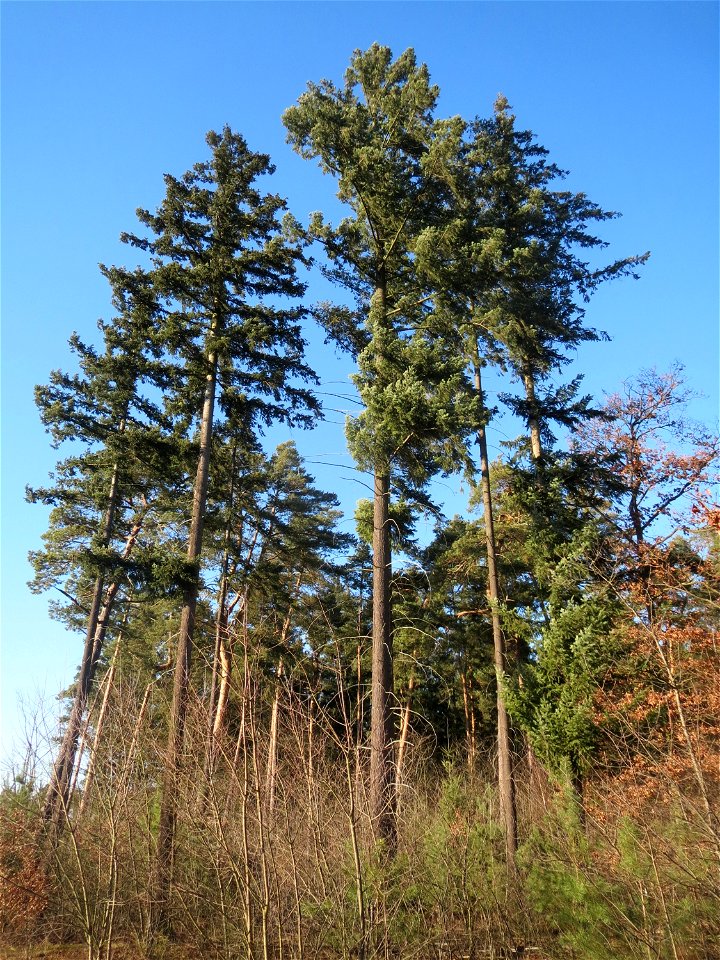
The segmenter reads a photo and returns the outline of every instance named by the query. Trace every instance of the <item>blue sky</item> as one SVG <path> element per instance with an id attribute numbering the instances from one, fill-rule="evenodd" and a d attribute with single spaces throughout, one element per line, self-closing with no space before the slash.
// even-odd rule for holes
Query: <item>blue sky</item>
<path id="1" fill-rule="evenodd" d="M 227 123 L 246 137 L 251 148 L 269 153 L 278 167 L 271 188 L 288 197 L 294 214 L 303 220 L 312 209 L 333 209 L 333 185 L 287 147 L 280 116 L 311 81 L 326 77 L 339 82 L 353 50 L 379 41 L 399 53 L 412 45 L 442 90 L 437 115 L 487 116 L 499 91 L 507 95 L 522 128 L 533 129 L 558 165 L 572 172 L 566 183 L 624 217 L 602 227 L 609 259 L 652 250 L 641 281 L 609 284 L 592 300 L 587 322 L 610 333 L 612 342 L 582 347 L 572 372 L 584 372 L 588 389 L 599 396 L 645 367 L 684 362 L 689 383 L 707 396 L 693 406 L 695 416 L 717 426 L 718 406 L 718 7 L 717 3 L 596 2 L 247 2 L 2 2 L 2 728 L 5 752 L 21 733 L 17 695 L 32 708 L 39 695 L 49 700 L 72 679 L 81 652 L 81 637 L 67 634 L 47 617 L 47 597 L 33 597 L 27 589 L 27 551 L 37 547 L 47 519 L 42 509 L 24 504 L 24 485 L 41 485 L 56 462 L 33 405 L 33 385 L 46 382 L 50 369 L 71 365 L 66 341 L 73 330 L 92 340 L 97 318 L 111 316 L 107 287 L 96 264 L 133 264 L 132 252 L 118 242 L 119 232 L 136 228 L 134 209 L 161 201 L 164 171 L 179 174 L 205 156 L 204 134 Z M 349 507 L 362 492 L 345 453 L 340 413 L 328 411 L 328 422 L 312 435 L 294 437 L 318 471 L 319 484 L 339 492 Z M 329 392 L 344 391 L 350 369 L 310 330 L 311 359 Z M 308 298 L 328 295 L 322 284 L 313 279 Z"/>

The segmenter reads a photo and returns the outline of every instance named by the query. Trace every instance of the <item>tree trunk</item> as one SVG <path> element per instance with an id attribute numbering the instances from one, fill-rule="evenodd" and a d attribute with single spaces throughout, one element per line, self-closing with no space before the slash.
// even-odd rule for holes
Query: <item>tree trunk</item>
<path id="1" fill-rule="evenodd" d="M 184 591 L 174 675 L 173 692 L 169 721 L 168 738 L 164 771 L 151 911 L 151 928 L 153 932 L 170 932 L 168 910 L 174 852 L 180 765 L 182 756 L 190 679 L 191 658 L 199 584 L 199 573 L 195 572 L 192 583 Z M 211 349 L 207 359 L 208 370 L 201 419 L 198 462 L 193 494 L 193 506 L 187 553 L 188 564 L 197 565 L 200 557 L 208 485 L 217 376 L 217 354 Z M 211 328 L 211 335 L 217 331 L 218 319 L 216 315 Z"/>
<path id="2" fill-rule="evenodd" d="M 399 740 L 397 753 L 395 777 L 396 781 L 396 792 L 402 780 L 404 762 L 408 746 L 410 727 L 410 719 L 412 711 L 413 696 L 416 683 L 416 679 L 414 670 L 409 677 L 407 693 L 407 699 L 403 710 L 401 723 Z M 414 651 L 412 656 L 415 657 Z"/>
<path id="3" fill-rule="evenodd" d="M 224 726 L 225 717 L 229 698 L 232 666 L 232 646 L 230 634 L 228 611 L 224 606 L 218 612 L 218 618 L 216 626 L 216 667 L 219 680 L 216 701 L 213 708 L 211 734 L 211 748 Z"/>
<path id="4" fill-rule="evenodd" d="M 480 452 L 481 480 L 488 575 L 488 592 L 491 608 L 495 668 L 497 681 L 497 705 L 498 783 L 504 828 L 508 869 L 512 874 L 515 869 L 515 858 L 517 850 L 517 822 L 509 718 L 502 694 L 502 680 L 507 671 L 507 658 L 506 647 L 500 621 L 499 604 L 499 589 L 487 443 L 485 424 L 483 418 L 478 430 L 477 440 Z M 485 404 L 482 387 L 479 351 L 476 341 L 474 359 L 475 387 L 484 416 Z"/>
<path id="5" fill-rule="evenodd" d="M 281 657 L 278 666 L 271 716 L 265 786 L 265 792 L 269 822 L 273 820 L 276 789 L 278 749 L 279 719 L 280 700 L 281 696 L 284 666 Z"/>
<path id="6" fill-rule="evenodd" d="M 523 373 L 523 381 L 525 388 L 528 413 L 527 419 L 530 436 L 532 457 L 534 461 L 538 461 L 542 455 L 542 448 L 540 426 L 535 389 L 535 385 L 533 373 L 529 370 Z"/>
<path id="7" fill-rule="evenodd" d="M 387 471 L 376 471 L 374 479 L 373 572 L 373 624 L 370 767 L 370 815 L 376 836 L 384 840 L 390 849 L 394 847 L 396 838 L 393 748 L 393 715 L 392 710 L 393 676 L 392 626 L 390 587 L 391 577 L 391 557 L 389 511 L 389 476 Z"/>
<path id="8" fill-rule="evenodd" d="M 231 532 L 232 515 L 234 503 L 235 470 L 237 451 L 237 443 L 233 447 L 231 463 L 231 478 L 228 502 L 228 518 L 224 534 L 224 549 L 217 605 L 215 646 L 213 659 L 211 683 L 209 700 L 206 757 L 203 780 L 206 780 L 209 772 L 213 769 L 215 748 L 214 740 L 216 729 L 219 725 L 217 721 L 216 706 L 218 699 L 218 679 L 221 684 L 224 677 L 229 681 L 230 657 L 228 631 L 229 612 L 227 608 L 227 601 L 230 566 L 229 548 Z"/>
<path id="9" fill-rule="evenodd" d="M 284 672 L 284 663 L 281 655 L 278 665 L 271 717 L 270 734 L 266 775 L 266 793 L 269 822 L 273 818 L 276 789 L 278 749 L 279 717 L 280 700 L 282 692 Z M 291 604 L 284 618 L 279 639 L 279 644 L 281 651 L 285 649 L 292 621 L 293 609 Z M 290 599 L 292 604 L 296 601 L 303 579 L 302 569 L 296 578 L 293 592 Z"/>
<path id="10" fill-rule="evenodd" d="M 240 609 L 235 618 L 242 612 L 245 617 L 248 599 L 247 594 L 247 580 L 260 533 L 258 526 L 255 531 L 244 562 L 243 572 L 244 588 L 235 595 L 231 603 L 227 605 L 227 597 L 230 581 L 237 571 L 235 562 L 222 580 L 218 613 L 216 620 L 216 634 L 215 657 L 213 668 L 209 738 L 210 746 L 214 751 L 217 738 L 220 734 L 224 725 L 231 688 L 231 678 L 233 662 L 233 635 L 230 625 L 230 619 L 236 606 L 240 603 Z M 256 567 L 261 562 L 267 546 L 268 531 L 266 538 L 261 542 L 261 546 L 256 562 Z M 273 504 L 270 510 L 271 519 L 275 517 L 277 505 Z"/>
<path id="11" fill-rule="evenodd" d="M 44 819 L 53 822 L 55 829 L 59 832 L 62 828 L 70 800 L 70 788 L 82 723 L 94 675 L 93 651 L 95 646 L 95 638 L 104 585 L 103 576 L 99 575 L 95 581 L 79 675 L 77 682 L 75 696 L 57 759 L 54 766 L 43 809 Z"/>
<path id="12" fill-rule="evenodd" d="M 83 652 L 73 705 L 59 752 L 53 769 L 43 809 L 44 820 L 52 821 L 56 830 L 61 831 L 68 807 L 79 738 L 91 686 L 93 682 L 99 653 L 98 629 L 105 585 L 104 576 L 101 572 L 95 580 L 89 613 Z M 115 520 L 119 495 L 119 465 L 114 463 L 100 543 L 104 548 L 109 544 Z M 125 420 L 120 424 L 120 433 L 124 432 Z M 104 639 L 105 626 L 101 632 Z"/>
<path id="13" fill-rule="evenodd" d="M 105 688 L 97 720 L 95 736 L 88 763 L 87 770 L 84 780 L 82 793 L 77 816 L 82 816 L 87 805 L 93 783 L 98 750 L 102 737 L 104 723 L 108 710 L 110 696 L 114 681 L 118 653 L 122 636 L 116 644 L 108 672 L 105 678 Z M 88 716 L 91 717 L 91 711 Z"/>

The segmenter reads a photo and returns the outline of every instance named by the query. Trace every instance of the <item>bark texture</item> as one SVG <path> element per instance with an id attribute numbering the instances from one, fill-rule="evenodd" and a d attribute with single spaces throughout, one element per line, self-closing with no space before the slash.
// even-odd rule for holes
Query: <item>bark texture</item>
<path id="1" fill-rule="evenodd" d="M 490 602 L 494 650 L 494 660 L 497 682 L 497 720 L 498 782 L 505 837 L 507 860 L 509 870 L 514 872 L 517 849 L 517 821 L 509 718 L 502 694 L 502 680 L 507 670 L 507 652 L 499 614 L 499 585 L 486 432 L 484 420 L 478 430 L 477 440 L 480 454 L 481 480 L 488 578 L 488 594 Z M 483 411 L 485 407 L 481 376 L 481 367 L 476 346 L 474 369 L 475 388 Z"/>
<path id="2" fill-rule="evenodd" d="M 376 472 L 374 480 L 373 569 L 373 632 L 372 665 L 370 778 L 370 811 L 375 834 L 393 848 L 396 838 L 395 809 L 395 783 L 393 753 L 394 727 L 392 709 L 393 677 L 392 621 L 390 587 L 391 575 L 391 557 L 389 511 L 389 477 L 387 473 Z"/>

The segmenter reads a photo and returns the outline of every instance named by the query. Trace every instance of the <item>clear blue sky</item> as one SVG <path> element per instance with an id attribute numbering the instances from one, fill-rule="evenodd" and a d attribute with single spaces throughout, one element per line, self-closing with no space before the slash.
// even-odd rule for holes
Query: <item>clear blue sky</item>
<path id="1" fill-rule="evenodd" d="M 20 734 L 17 694 L 32 706 L 38 692 L 49 700 L 72 679 L 81 652 L 81 637 L 67 634 L 47 618 L 47 598 L 29 595 L 27 551 L 38 546 L 47 521 L 42 509 L 24 504 L 24 486 L 42 484 L 55 461 L 33 404 L 33 386 L 70 363 L 66 340 L 73 330 L 92 340 L 95 321 L 111 314 L 106 285 L 97 269 L 97 262 L 131 264 L 131 251 L 118 243 L 119 232 L 135 228 L 134 208 L 155 206 L 162 196 L 162 172 L 180 173 L 205 156 L 204 133 L 227 123 L 244 134 L 251 148 L 270 153 L 279 169 L 271 186 L 288 197 L 298 218 L 331 205 L 332 185 L 286 147 L 280 116 L 311 80 L 327 77 L 339 82 L 353 49 L 379 41 L 398 53 L 412 45 L 442 89 L 438 115 L 487 116 L 499 91 L 509 98 L 521 127 L 533 129 L 559 165 L 571 171 L 568 185 L 625 216 L 602 229 L 612 258 L 652 250 L 642 281 L 610 284 L 591 303 L 587 321 L 611 333 L 612 343 L 584 346 L 575 364 L 592 392 L 612 391 L 643 367 L 684 362 L 690 384 L 708 396 L 694 408 L 695 416 L 717 425 L 718 403 L 718 7 L 717 3 L 472 2 L 377 3 L 238 2 L 3 2 L 2 27 L 2 716 L 5 747 Z M 337 413 L 313 437 L 295 437 L 311 460 L 348 465 Z M 328 392 L 343 388 L 350 370 L 314 337 L 310 360 L 317 365 Z M 346 467 L 319 473 L 320 484 L 340 491 L 348 504 L 363 493 Z M 310 298 L 325 292 L 314 282 Z"/>

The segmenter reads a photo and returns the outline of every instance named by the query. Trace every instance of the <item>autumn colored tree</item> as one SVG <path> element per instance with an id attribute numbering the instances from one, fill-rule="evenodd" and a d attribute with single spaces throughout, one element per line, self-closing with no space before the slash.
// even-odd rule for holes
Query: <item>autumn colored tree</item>
<path id="1" fill-rule="evenodd" d="M 624 778 L 645 798 L 655 792 L 660 782 L 670 781 L 696 797 L 710 835 L 720 855 L 718 825 L 714 810 L 717 781 L 717 718 L 718 664 L 714 634 L 718 607 L 717 548 L 712 507 L 700 505 L 717 483 L 720 442 L 715 434 L 687 417 L 687 405 L 692 395 L 684 385 L 680 366 L 662 375 L 650 370 L 624 385 L 623 392 L 608 398 L 605 408 L 609 418 L 603 429 L 588 427 L 577 440 L 578 446 L 608 459 L 618 482 L 618 494 L 602 509 L 603 519 L 613 533 L 614 568 L 604 577 L 623 613 L 617 629 L 626 650 L 612 670 L 614 681 L 597 694 L 597 705 Z"/>
<path id="2" fill-rule="evenodd" d="M 713 482 L 720 449 L 717 437 L 702 425 L 687 418 L 687 405 L 694 395 L 684 385 L 681 366 L 677 365 L 667 373 L 659 374 L 653 370 L 643 372 L 635 380 L 627 381 L 621 393 L 610 395 L 604 407 L 605 420 L 596 425 L 588 424 L 574 441 L 577 449 L 607 461 L 617 481 L 617 494 L 602 512 L 603 519 L 615 530 L 627 570 L 628 582 L 637 584 L 646 594 L 646 616 L 652 618 L 654 598 L 652 586 L 653 552 L 665 550 L 688 529 L 688 516 Z"/>

